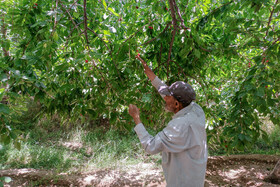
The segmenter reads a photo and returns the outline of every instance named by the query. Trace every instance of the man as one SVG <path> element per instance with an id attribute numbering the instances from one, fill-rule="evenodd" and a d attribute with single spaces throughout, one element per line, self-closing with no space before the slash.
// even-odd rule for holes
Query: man
<path id="1" fill-rule="evenodd" d="M 170 86 L 165 85 L 153 72 L 139 55 L 135 57 L 142 62 L 146 74 L 151 81 L 153 86 L 156 88 L 164 100 L 166 104 L 165 108 L 169 111 L 175 114 L 172 119 L 165 128 L 154 137 L 149 134 L 141 122 L 139 109 L 135 105 L 129 104 L 129 113 L 133 118 L 136 125 L 135 130 L 145 151 L 150 154 L 162 153 L 162 165 L 166 181 L 168 187 L 203 187 L 205 178 L 207 159 L 207 150 L 205 124 L 205 115 L 201 107 L 194 102 L 196 95 L 192 87 L 188 84 L 179 80 Z"/>

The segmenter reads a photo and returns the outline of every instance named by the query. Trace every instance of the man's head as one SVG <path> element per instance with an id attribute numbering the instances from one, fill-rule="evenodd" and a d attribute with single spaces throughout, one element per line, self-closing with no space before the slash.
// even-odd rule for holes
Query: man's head
<path id="1" fill-rule="evenodd" d="M 166 103 L 166 109 L 169 111 L 176 113 L 183 108 L 187 106 L 193 101 L 196 99 L 196 95 L 194 90 L 193 89 L 189 84 L 182 81 L 178 81 L 169 86 L 163 86 L 159 88 L 159 93 L 166 96 L 164 99 Z"/>

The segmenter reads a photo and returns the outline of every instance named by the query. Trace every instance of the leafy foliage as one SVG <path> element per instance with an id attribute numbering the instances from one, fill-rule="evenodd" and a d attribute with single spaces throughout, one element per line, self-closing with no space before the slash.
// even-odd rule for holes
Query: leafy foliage
<path id="1" fill-rule="evenodd" d="M 110 119 L 110 124 L 122 129 L 131 130 L 132 126 L 127 110 L 128 103 L 137 103 L 142 109 L 142 119 L 144 123 L 155 127 L 167 118 L 161 109 L 163 102 L 149 83 L 142 70 L 141 64 L 134 59 L 137 53 L 143 55 L 158 76 L 169 84 L 177 80 L 184 80 L 193 85 L 199 97 L 197 102 L 202 105 L 207 116 L 208 138 L 210 145 L 222 145 L 229 151 L 233 149 L 240 149 L 253 144 L 257 137 L 266 135 L 260 128 L 260 117 L 267 117 L 275 124 L 279 124 L 279 33 L 279 15 L 280 5 L 278 1 L 266 0 L 230 0 L 221 1 L 213 0 L 181 1 L 177 0 L 159 1 L 146 0 L 140 1 L 129 0 L 123 1 L 64 1 L 60 0 L 32 1 L 23 0 L 13 1 L 1 1 L 1 45 L 2 49 L 0 69 L 1 89 L 0 100 L 6 99 L 9 103 L 0 105 L 1 124 L 1 142 L 7 142 L 14 137 L 13 116 L 20 112 L 21 108 L 17 102 L 22 97 L 32 97 L 41 104 L 41 111 L 50 114 L 56 113 L 76 119 Z"/>

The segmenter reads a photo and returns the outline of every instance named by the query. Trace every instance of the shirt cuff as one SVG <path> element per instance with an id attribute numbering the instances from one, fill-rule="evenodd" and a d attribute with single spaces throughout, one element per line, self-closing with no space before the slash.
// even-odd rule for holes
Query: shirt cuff
<path id="1" fill-rule="evenodd" d="M 151 82 L 154 87 L 158 90 L 160 86 L 164 86 L 167 85 L 163 82 L 156 76 L 154 80 Z"/>
<path id="2" fill-rule="evenodd" d="M 137 134 L 139 138 L 140 139 L 141 139 L 147 135 L 148 133 L 143 124 L 141 123 L 139 123 L 139 125 L 138 123 L 134 129 Z"/>

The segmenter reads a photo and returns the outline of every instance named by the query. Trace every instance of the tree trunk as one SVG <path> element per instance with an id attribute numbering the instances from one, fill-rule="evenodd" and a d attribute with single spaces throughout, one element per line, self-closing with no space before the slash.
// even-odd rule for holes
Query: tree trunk
<path id="1" fill-rule="evenodd" d="M 279 160 L 273 170 L 270 174 L 270 175 L 267 176 L 264 180 L 268 182 L 270 182 L 276 184 L 280 184 L 280 160 Z"/>

